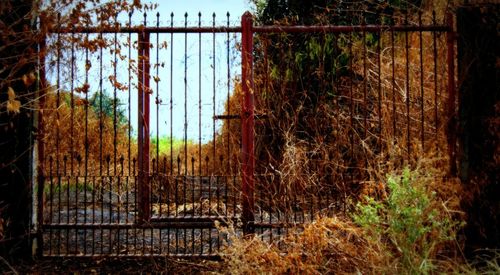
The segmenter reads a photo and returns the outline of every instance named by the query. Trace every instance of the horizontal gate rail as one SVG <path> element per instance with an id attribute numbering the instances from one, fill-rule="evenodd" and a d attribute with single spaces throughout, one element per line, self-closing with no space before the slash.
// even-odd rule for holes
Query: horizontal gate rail
<path id="1" fill-rule="evenodd" d="M 189 33 L 193 34 L 204 33 L 242 33 L 242 27 L 229 27 L 221 26 L 219 27 L 115 27 L 117 28 L 110 27 L 106 27 L 100 28 L 96 27 L 82 28 L 77 28 L 73 29 L 69 28 L 54 28 L 49 31 L 51 33 L 71 34 L 72 33 L 93 34 L 104 33 L 102 34 L 129 33 L 145 33 L 149 34 L 164 33 Z"/>
<path id="2" fill-rule="evenodd" d="M 408 32 L 415 32 L 419 31 L 430 32 L 448 32 L 453 30 L 449 25 L 424 25 L 420 26 L 416 25 L 359 25 L 345 26 L 333 25 L 311 26 L 300 25 L 290 26 L 252 26 L 252 33 L 338 33 L 363 32 L 380 32 L 385 31 Z M 89 28 L 82 28 L 72 29 L 64 28 L 60 29 L 56 28 L 49 30 L 50 33 L 72 34 L 71 33 L 93 34 L 104 33 L 102 34 L 127 33 L 146 33 L 150 34 L 163 33 L 225 33 L 242 33 L 242 27 L 121 27 L 113 28 L 108 27 L 104 28 L 91 27 Z"/>
<path id="3" fill-rule="evenodd" d="M 397 25 L 393 26 L 387 25 L 357 25 L 349 26 L 327 25 L 322 26 L 254 26 L 252 30 L 256 33 L 339 33 L 362 32 L 381 32 L 385 31 L 408 32 L 424 31 L 437 32 L 446 32 L 451 30 L 449 26 L 445 25 L 441 26 L 437 25 L 420 26 L 410 25 Z"/>
<path id="4" fill-rule="evenodd" d="M 228 218 L 217 216 L 212 217 L 173 217 L 156 219 L 150 223 L 94 223 L 96 224 L 88 223 L 73 223 L 65 224 L 67 223 L 44 224 L 41 229 L 76 229 L 74 228 L 83 229 L 151 229 L 149 228 L 162 229 L 173 228 L 173 229 L 196 228 L 216 228 L 216 222 L 222 226 L 227 226 L 230 224 L 235 224 L 239 221 L 236 217 Z"/>

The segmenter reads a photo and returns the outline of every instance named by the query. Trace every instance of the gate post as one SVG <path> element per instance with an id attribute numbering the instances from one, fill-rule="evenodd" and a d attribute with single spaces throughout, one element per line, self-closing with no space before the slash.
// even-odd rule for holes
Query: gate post
<path id="1" fill-rule="evenodd" d="M 242 74 L 241 81 L 243 96 L 241 119 L 242 123 L 242 208 L 243 212 L 242 216 L 243 228 L 244 233 L 253 233 L 254 211 L 254 168 L 255 164 L 254 149 L 254 100 L 253 65 L 253 21 L 252 14 L 248 11 L 243 14 L 241 19 L 242 35 Z"/>
<path id="2" fill-rule="evenodd" d="M 453 14 L 449 13 L 448 12 L 446 21 L 449 28 L 447 32 L 447 57 L 448 81 L 447 85 L 448 93 L 448 104 L 447 108 L 448 116 L 447 135 L 448 151 L 450 167 L 450 174 L 455 177 L 457 173 L 456 160 L 456 99 L 455 76 L 455 53 L 454 49 L 455 45 L 455 38 L 454 25 Z"/>
<path id="3" fill-rule="evenodd" d="M 149 63 L 149 33 L 143 32 L 138 34 L 138 109 L 138 188 L 137 192 L 138 200 L 138 208 L 139 222 L 143 223 L 150 221 L 150 197 L 149 164 L 149 129 L 150 101 L 149 97 L 150 93 L 149 72 L 150 68 Z"/>
<path id="4" fill-rule="evenodd" d="M 46 36 L 44 36 L 39 43 L 38 48 L 38 56 L 39 76 L 37 82 L 37 86 L 38 110 L 35 114 L 36 123 L 38 130 L 36 138 L 36 148 L 35 146 L 36 153 L 34 161 L 36 161 L 36 177 L 37 199 L 36 208 L 36 219 L 34 224 L 36 232 L 36 251 L 33 251 L 35 256 L 41 258 L 43 254 L 43 233 L 42 228 L 44 224 L 43 216 L 44 210 L 44 206 L 45 174 L 44 170 L 45 160 L 45 149 L 44 142 L 45 138 L 43 117 L 45 106 L 46 94 L 46 90 L 47 85 L 46 80 L 45 64 L 46 60 Z M 43 23 L 38 18 L 40 26 Z"/>

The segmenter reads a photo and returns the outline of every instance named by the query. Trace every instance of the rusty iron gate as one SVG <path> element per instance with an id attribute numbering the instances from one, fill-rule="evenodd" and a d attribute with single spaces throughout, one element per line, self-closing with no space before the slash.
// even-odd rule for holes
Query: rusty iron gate
<path id="1" fill-rule="evenodd" d="M 217 27 L 214 13 L 211 26 L 201 26 L 201 13 L 196 26 L 188 26 L 187 13 L 182 27 L 174 26 L 174 15 L 170 14 L 170 26 L 160 27 L 160 14 L 156 16 L 156 26 L 148 26 L 145 13 L 143 26 L 133 27 L 130 20 L 127 26 L 103 28 L 56 28 L 40 48 L 45 58 L 40 71 L 43 89 L 40 104 L 38 145 L 36 223 L 39 256 L 216 256 L 228 235 L 216 228 L 216 224 L 233 226 L 236 234 L 258 233 L 271 240 L 295 225 L 312 221 L 317 214 L 332 215 L 346 208 L 348 197 L 339 189 L 340 181 L 362 183 L 365 175 L 352 171 L 367 168 L 360 164 L 338 172 L 346 177 L 339 179 L 324 167 L 314 186 L 286 189 L 283 171 L 277 171 L 267 161 L 256 158 L 256 147 L 265 145 L 265 136 L 259 129 L 272 114 L 256 114 L 255 95 L 270 90 L 266 38 L 274 34 L 306 33 L 320 35 L 332 35 L 335 48 L 341 48 L 340 39 L 347 41 L 343 50 L 349 53 L 346 67 L 352 72 L 357 65 L 363 73 L 361 81 L 354 82 L 355 76 L 335 78 L 336 93 L 332 100 L 338 110 L 346 109 L 344 118 L 338 112 L 334 127 L 350 126 L 348 147 L 340 149 L 351 155 L 370 138 L 377 139 L 376 145 L 391 139 L 405 142 L 408 156 L 412 149 L 430 147 L 444 132 L 449 141 L 450 161 L 454 162 L 454 134 L 448 122 L 455 112 L 453 21 L 451 16 L 440 26 L 432 16 L 429 24 L 405 22 L 391 25 L 321 26 L 254 26 L 251 13 L 246 12 L 241 19 L 241 26 L 231 26 L 227 13 L 227 24 Z M 299 173 L 317 173 L 319 160 L 336 157 L 320 153 L 305 154 L 310 160 Z M 378 44 L 367 50 L 366 40 L 367 34 L 377 34 L 386 45 Z M 424 73 L 423 54 L 433 55 L 430 74 Z M 366 107 L 367 96 L 374 98 L 376 116 Z M 415 34 L 421 46 L 411 49 L 409 34 Z M 175 141 L 173 134 L 176 123 L 180 123 L 182 136 Z M 362 44 L 358 54 L 352 36 L 358 35 Z M 162 145 L 159 135 L 160 130 L 170 136 Z M 253 64 L 255 54 L 263 66 L 258 68 Z M 367 61 L 369 56 L 377 60 L 371 68 Z M 190 67 L 196 67 L 194 82 L 189 80 L 193 71 Z M 232 69 L 237 65 L 242 67 L 236 76 Z M 217 98 L 224 98 L 223 107 L 218 107 Z M 109 75 L 105 75 L 107 61 L 111 64 Z M 388 79 L 382 78 L 383 70 L 390 72 Z M 394 71 L 404 68 L 401 79 Z M 423 46 L 423 35 L 432 42 Z M 421 64 L 410 64 L 413 55 Z M 175 57 L 177 48 L 182 49 L 182 56 Z M 176 67 L 175 58 L 180 58 L 181 67 Z M 369 73 L 375 75 L 375 81 L 369 82 Z M 189 50 L 198 57 L 192 62 Z M 203 122 L 206 117 L 211 117 L 208 126 Z M 396 64 L 399 55 L 405 64 Z M 162 116 L 166 125 L 159 125 Z M 218 75 L 223 68 L 224 78 Z M 417 106 L 409 106 L 412 99 Z M 209 131 L 208 138 L 201 133 Z"/>

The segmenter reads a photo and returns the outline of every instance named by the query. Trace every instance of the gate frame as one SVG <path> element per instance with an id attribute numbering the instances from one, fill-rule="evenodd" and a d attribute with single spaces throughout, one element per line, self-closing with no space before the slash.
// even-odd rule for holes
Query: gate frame
<path id="1" fill-rule="evenodd" d="M 243 229 L 244 233 L 253 233 L 254 211 L 255 165 L 254 142 L 254 125 L 254 93 L 253 70 L 253 21 L 252 14 L 248 11 L 243 14 L 241 19 L 242 31 L 242 89 L 244 98 L 241 106 L 242 142 L 242 150 L 241 154 L 242 158 L 242 215 Z"/>
<path id="2" fill-rule="evenodd" d="M 318 26 L 253 26 L 253 15 L 247 11 L 241 16 L 241 27 L 132 27 L 110 28 L 105 29 L 92 27 L 81 29 L 78 33 L 136 33 L 138 37 L 138 56 L 139 61 L 137 73 L 139 83 L 138 88 L 138 168 L 138 195 L 139 222 L 138 227 L 145 226 L 151 219 L 150 190 L 150 157 L 149 153 L 150 139 L 149 135 L 150 111 L 150 33 L 217 33 L 222 32 L 241 33 L 242 54 L 241 73 L 243 97 L 240 117 L 242 125 L 241 169 L 242 191 L 242 214 L 243 230 L 245 234 L 254 232 L 255 222 L 254 211 L 255 203 L 254 199 L 255 183 L 255 118 L 253 68 L 253 35 L 257 33 L 335 33 L 397 31 L 403 32 L 418 31 L 445 32 L 447 36 L 447 67 L 448 71 L 447 96 L 447 107 L 448 119 L 447 129 L 448 147 L 451 175 L 456 173 L 456 118 L 455 47 L 456 35 L 454 31 L 453 15 L 449 12 L 446 17 L 446 25 L 427 25 L 423 26 L 401 25 L 390 26 L 378 25 L 365 25 L 343 26 L 332 25 Z M 37 177 L 34 181 L 38 188 L 36 211 L 37 251 L 38 256 L 42 256 L 43 248 L 43 240 L 42 236 L 45 226 L 43 222 L 43 195 L 45 175 L 43 174 L 44 166 L 44 132 L 40 130 L 37 139 L 38 163 L 36 163 Z M 45 87 L 45 68 L 43 54 L 40 58 L 40 93 L 38 117 L 39 128 L 42 130 Z M 71 29 L 59 29 L 55 28 L 50 33 L 72 33 Z M 44 53 L 45 45 L 45 39 L 39 45 L 40 52 Z"/>

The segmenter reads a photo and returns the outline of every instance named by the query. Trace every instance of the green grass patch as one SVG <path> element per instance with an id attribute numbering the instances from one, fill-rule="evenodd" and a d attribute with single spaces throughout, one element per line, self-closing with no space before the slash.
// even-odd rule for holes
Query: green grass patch
<path id="1" fill-rule="evenodd" d="M 67 192 L 69 187 L 69 191 L 74 193 L 77 191 L 80 193 L 87 189 L 88 193 L 92 191 L 94 187 L 92 183 L 87 181 L 86 185 L 83 181 L 71 182 L 69 183 L 65 181 L 61 181 L 60 185 L 55 178 L 55 180 L 52 184 L 52 192 L 56 193 L 63 192 Z M 44 194 L 49 195 L 51 190 L 51 186 L 50 182 L 46 181 L 44 185 Z M 35 185 L 34 192 L 37 192 L 37 188 L 39 187 Z"/>
<path id="2" fill-rule="evenodd" d="M 171 150 L 175 156 L 184 150 L 184 146 L 185 144 L 184 139 L 180 138 L 173 137 L 167 136 L 163 136 L 159 137 L 153 136 L 151 139 L 151 148 L 154 153 L 158 152 L 161 155 L 170 155 Z M 186 142 L 187 147 L 195 145 L 195 141 L 188 139 Z"/>

